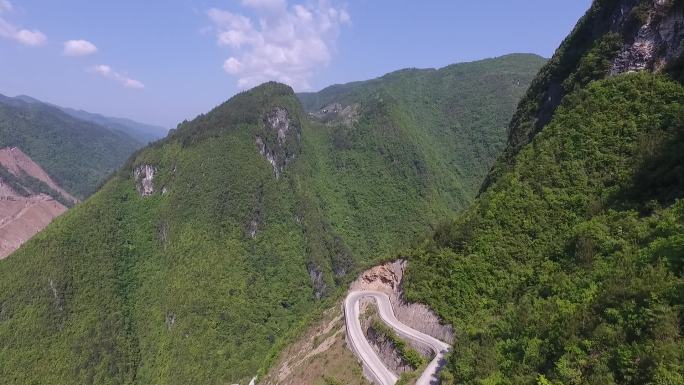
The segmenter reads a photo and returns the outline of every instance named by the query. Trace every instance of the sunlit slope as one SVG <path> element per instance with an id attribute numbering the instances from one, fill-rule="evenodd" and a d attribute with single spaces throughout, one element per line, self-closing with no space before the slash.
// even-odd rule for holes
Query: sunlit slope
<path id="1" fill-rule="evenodd" d="M 351 121 L 325 121 L 305 112 L 292 90 L 282 84 L 269 83 L 238 95 L 212 111 L 178 127 L 167 138 L 139 152 L 91 198 L 62 216 L 0 266 L 0 376 L 11 384 L 108 384 L 129 383 L 152 384 L 217 384 L 247 382 L 288 340 L 286 336 L 325 305 L 326 298 L 335 298 L 355 271 L 401 248 L 428 231 L 441 217 L 457 212 L 469 202 L 486 170 L 467 176 L 440 159 L 459 151 L 460 143 L 492 140 L 492 146 L 501 145 L 505 137 L 505 126 L 487 129 L 500 135 L 483 134 L 475 127 L 465 130 L 424 123 L 419 117 L 431 115 L 417 106 L 410 114 L 401 104 L 384 96 L 357 99 L 357 113 Z M 493 108 L 511 117 L 516 98 L 522 94 L 525 77 L 510 76 L 505 67 L 486 64 L 480 87 L 488 86 L 498 78 L 506 92 L 485 97 Z M 454 89 L 478 67 L 470 64 L 452 77 Z M 493 162 L 493 155 L 480 155 L 477 162 Z M 471 161 L 471 153 L 462 153 L 463 165 Z M 537 68 L 528 68 L 526 78 L 530 80 Z"/>

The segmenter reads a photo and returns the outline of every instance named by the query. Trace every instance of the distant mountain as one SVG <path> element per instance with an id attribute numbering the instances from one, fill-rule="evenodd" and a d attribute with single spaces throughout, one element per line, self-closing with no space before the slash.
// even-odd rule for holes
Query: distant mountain
<path id="1" fill-rule="evenodd" d="M 76 203 L 78 200 L 58 186 L 44 170 L 17 147 L 0 149 L 0 259 L 6 257 L 51 222 L 53 218 L 61 214 Z"/>
<path id="2" fill-rule="evenodd" d="M 0 265 L 0 345 L 13 347 L 0 350 L 0 377 L 8 384 L 136 383 L 141 384 L 245 384 L 283 348 L 290 337 L 342 292 L 360 269 L 394 254 L 429 232 L 438 221 L 465 208 L 474 197 L 482 179 L 507 139 L 506 126 L 531 79 L 545 61 L 532 55 L 516 55 L 431 70 L 406 70 L 352 86 L 352 92 L 297 95 L 286 84 L 268 83 L 239 94 L 209 112 L 179 126 L 172 134 L 139 151 L 92 197 L 64 214 Z"/>
<path id="3" fill-rule="evenodd" d="M 62 111 L 75 117 L 83 120 L 92 122 L 111 129 L 124 132 L 142 142 L 147 143 L 163 138 L 167 135 L 169 130 L 166 128 L 137 122 L 130 119 L 110 117 L 99 114 L 68 108 L 61 107 Z"/>
<path id="4" fill-rule="evenodd" d="M 336 148 L 343 150 L 347 146 L 360 147 L 370 152 L 376 148 L 385 150 L 398 162 L 413 162 L 420 177 L 418 183 L 432 182 L 440 187 L 435 191 L 450 191 L 444 197 L 451 200 L 448 205 L 438 208 L 443 212 L 455 208 L 464 208 L 477 194 L 482 178 L 488 171 L 506 143 L 508 120 L 532 78 L 532 74 L 546 63 L 546 59 L 534 54 L 512 54 L 500 57 L 472 62 L 455 64 L 438 69 L 404 69 L 370 80 L 330 86 L 318 92 L 297 94 L 304 108 L 312 117 L 333 127 L 341 124 L 342 128 L 330 129 Z"/>
<path id="5" fill-rule="evenodd" d="M 111 117 L 100 114 L 59 106 L 44 102 L 29 96 L 21 95 L 14 98 L 30 103 L 41 103 L 51 105 L 76 118 L 94 123 L 107 128 L 123 132 L 146 144 L 164 137 L 168 134 L 168 129 L 163 127 L 137 122 L 132 119 Z"/>
<path id="6" fill-rule="evenodd" d="M 57 184 L 76 197 L 82 199 L 92 194 L 108 175 L 120 167 L 133 152 L 145 144 L 126 133 L 76 118 L 55 107 L 27 97 L 12 98 L 0 95 L 0 147 L 18 147 L 50 174 Z"/>

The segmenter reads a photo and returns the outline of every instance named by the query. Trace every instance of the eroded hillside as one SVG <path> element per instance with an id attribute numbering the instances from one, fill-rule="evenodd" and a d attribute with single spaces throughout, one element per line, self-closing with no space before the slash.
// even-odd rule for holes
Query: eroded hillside
<path id="1" fill-rule="evenodd" d="M 0 259 L 7 257 L 15 250 L 50 223 L 54 218 L 66 211 L 68 206 L 74 205 L 78 201 L 56 184 L 44 170 L 17 147 L 0 149 Z"/>
<path id="2" fill-rule="evenodd" d="M 134 151 L 145 144 L 126 133 L 73 117 L 56 107 L 25 96 L 10 98 L 0 94 L 0 148 L 9 147 L 18 147 L 49 173 L 51 177 L 64 189 L 77 198 L 83 199 L 94 193 L 110 174 L 118 169 Z"/>

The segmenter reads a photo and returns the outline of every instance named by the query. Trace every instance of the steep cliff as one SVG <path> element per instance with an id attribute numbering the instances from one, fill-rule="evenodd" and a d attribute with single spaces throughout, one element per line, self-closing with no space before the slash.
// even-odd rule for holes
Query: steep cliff
<path id="1" fill-rule="evenodd" d="M 550 121 L 561 102 L 566 95 L 592 81 L 622 73 L 643 70 L 669 74 L 676 79 L 684 82 L 682 39 L 684 35 L 684 3 L 680 0 L 598 0 L 593 2 L 592 6 L 533 81 L 519 105 L 510 125 L 507 145 L 501 157 L 486 179 L 481 190 L 485 189 L 515 161 L 515 155 Z"/>
<path id="2" fill-rule="evenodd" d="M 444 373 L 443 384 L 675 384 L 684 382 L 683 293 L 684 173 L 681 150 L 684 136 L 684 89 L 678 67 L 682 57 L 682 1 L 597 1 L 534 81 L 512 121 L 508 148 L 472 206 L 436 231 L 432 238 L 410 253 L 405 292 L 409 300 L 425 302 L 453 326 L 456 334 L 448 370 Z"/>

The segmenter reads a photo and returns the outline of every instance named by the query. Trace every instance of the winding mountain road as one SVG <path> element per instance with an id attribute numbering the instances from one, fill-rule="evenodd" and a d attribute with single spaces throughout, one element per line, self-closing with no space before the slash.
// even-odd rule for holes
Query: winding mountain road
<path id="1" fill-rule="evenodd" d="M 430 385 L 439 383 L 438 373 L 445 361 L 445 354 L 451 349 L 449 345 L 430 336 L 405 325 L 397 319 L 392 309 L 391 303 L 387 294 L 375 291 L 353 291 L 348 294 L 344 304 L 346 325 L 349 339 L 352 348 L 370 374 L 379 385 L 394 385 L 398 379 L 382 362 L 367 340 L 363 332 L 359 318 L 360 308 L 360 300 L 364 298 L 373 298 L 377 302 L 380 318 L 401 337 L 426 347 L 434 351 L 435 356 L 418 379 L 415 385 Z"/>

